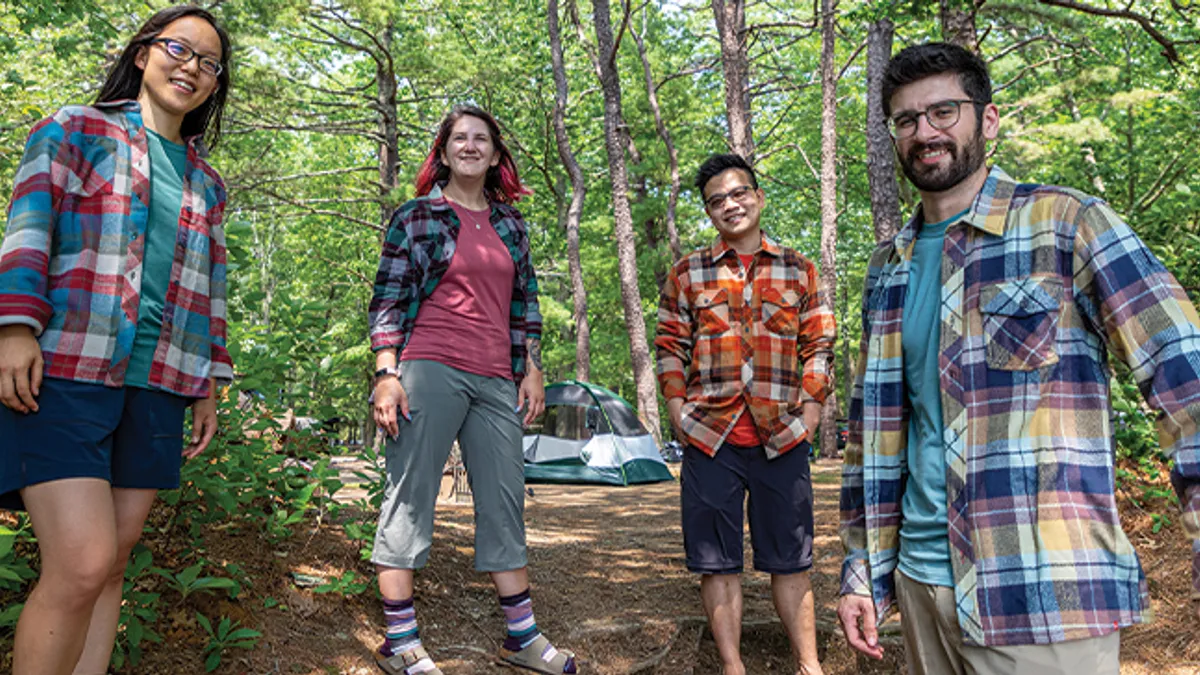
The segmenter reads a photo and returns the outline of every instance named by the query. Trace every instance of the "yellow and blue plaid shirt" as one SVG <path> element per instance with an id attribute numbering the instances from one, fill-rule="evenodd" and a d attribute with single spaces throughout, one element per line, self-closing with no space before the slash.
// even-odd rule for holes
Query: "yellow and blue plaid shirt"
<path id="1" fill-rule="evenodd" d="M 995 167 L 967 216 L 946 232 L 941 269 L 939 364 L 947 471 L 948 532 L 958 621 L 967 644 L 995 646 L 1050 643 L 1101 635 L 1148 618 L 1147 584 L 1135 551 L 1120 525 L 1114 491 L 1112 410 L 1109 397 L 1109 355 L 1128 364 L 1148 404 L 1160 413 L 1158 428 L 1163 451 L 1175 460 L 1174 477 L 1184 508 L 1185 531 L 1196 541 L 1200 532 L 1200 320 L 1182 288 L 1124 222 L 1102 201 L 1069 189 L 1017 183 Z M 914 217 L 894 239 L 878 247 L 869 264 L 863 303 L 863 336 L 850 409 L 850 434 L 843 471 L 841 536 L 848 552 L 842 575 L 842 593 L 871 594 L 881 621 L 893 604 L 906 467 L 907 420 L 901 339 L 902 313 L 918 220 Z"/>

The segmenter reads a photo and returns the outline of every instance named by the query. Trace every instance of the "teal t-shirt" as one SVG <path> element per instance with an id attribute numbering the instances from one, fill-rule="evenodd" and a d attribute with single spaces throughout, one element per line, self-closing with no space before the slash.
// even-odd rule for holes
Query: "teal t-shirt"
<path id="1" fill-rule="evenodd" d="M 183 179 L 186 169 L 187 147 L 170 141 L 147 129 L 151 171 L 150 207 L 144 246 L 141 293 L 136 332 L 125 380 L 126 386 L 147 387 L 151 367 L 162 329 L 162 321 L 166 296 L 175 255 L 183 191 Z"/>
<path id="2" fill-rule="evenodd" d="M 964 211 L 944 221 L 923 225 L 916 239 L 909 275 L 902 324 L 902 339 L 905 388 L 910 410 L 907 446 L 908 478 L 901 504 L 903 516 L 900 532 L 899 568 L 906 575 L 922 583 L 940 586 L 953 586 L 947 528 L 946 469 L 938 356 L 939 348 L 942 249 L 947 228 L 968 213 Z"/>

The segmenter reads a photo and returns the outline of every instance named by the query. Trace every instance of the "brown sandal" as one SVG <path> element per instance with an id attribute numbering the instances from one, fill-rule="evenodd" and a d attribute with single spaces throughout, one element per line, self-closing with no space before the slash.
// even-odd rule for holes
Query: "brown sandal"
<path id="1" fill-rule="evenodd" d="M 412 649 L 389 656 L 384 655 L 380 650 L 375 652 L 376 664 L 388 675 L 408 675 L 408 668 L 429 656 L 423 646 L 419 646 Z M 420 675 L 445 675 L 442 671 L 435 666 L 432 670 L 421 673 Z"/>
<path id="2" fill-rule="evenodd" d="M 552 647 L 549 640 L 541 635 L 518 653 L 500 647 L 499 657 L 504 664 L 523 668 L 547 675 L 562 675 L 566 673 L 577 673 L 578 671 L 574 654 L 566 650 L 558 650 Z"/>

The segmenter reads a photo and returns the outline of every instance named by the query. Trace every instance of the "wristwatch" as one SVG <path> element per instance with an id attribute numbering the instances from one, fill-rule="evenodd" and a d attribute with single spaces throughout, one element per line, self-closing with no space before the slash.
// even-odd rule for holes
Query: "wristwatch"
<path id="1" fill-rule="evenodd" d="M 398 367 L 392 366 L 381 368 L 375 371 L 374 376 L 375 381 L 376 381 L 385 376 L 393 376 L 400 380 L 401 377 L 401 373 Z"/>

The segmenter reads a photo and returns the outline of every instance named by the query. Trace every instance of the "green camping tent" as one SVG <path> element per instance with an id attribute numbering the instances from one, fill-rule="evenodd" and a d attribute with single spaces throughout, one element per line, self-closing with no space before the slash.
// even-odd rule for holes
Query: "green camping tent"
<path id="1" fill-rule="evenodd" d="M 546 386 L 546 410 L 525 433 L 524 440 L 525 472 L 527 482 L 631 484 L 673 480 L 654 440 L 638 419 L 629 403 L 616 394 L 598 385 L 571 380 Z"/>

